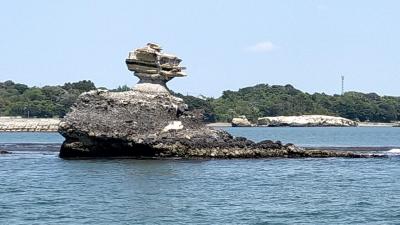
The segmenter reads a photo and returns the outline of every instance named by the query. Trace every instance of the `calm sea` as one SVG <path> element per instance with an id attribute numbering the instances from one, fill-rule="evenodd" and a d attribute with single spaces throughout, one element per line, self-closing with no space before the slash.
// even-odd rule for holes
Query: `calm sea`
<path id="1" fill-rule="evenodd" d="M 267 139 L 274 140 L 279 140 L 285 143 L 293 143 L 300 146 L 307 147 L 389 147 L 400 147 L 400 128 L 390 127 L 312 127 L 308 128 L 302 127 L 269 127 L 247 128 L 239 128 L 227 127 L 226 130 L 235 136 L 244 136 L 255 141 L 259 141 Z"/>
<path id="2" fill-rule="evenodd" d="M 400 224 L 400 157 L 391 154 L 386 158 L 354 159 L 333 158 L 327 159 L 268 159 L 246 160 L 114 160 L 99 159 L 93 160 L 62 160 L 57 157 L 57 152 L 63 137 L 53 133 L 0 133 L 0 148 L 10 150 L 13 154 L 0 155 L 0 224 Z M 380 148 L 400 146 L 400 128 L 226 128 L 235 135 L 247 137 L 254 140 L 270 139 L 296 143 L 302 146 L 372 147 Z"/>

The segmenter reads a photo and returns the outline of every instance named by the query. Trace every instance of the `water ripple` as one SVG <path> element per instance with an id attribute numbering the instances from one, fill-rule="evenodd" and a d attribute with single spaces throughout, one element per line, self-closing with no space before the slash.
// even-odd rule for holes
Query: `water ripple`
<path id="1" fill-rule="evenodd" d="M 59 159 L 56 154 L 38 157 L 36 153 L 24 156 L 0 157 L 1 166 L 0 177 L 2 185 L 0 189 L 0 224 L 198 224 L 347 224 L 352 223 L 367 224 L 393 224 L 400 223 L 400 181 L 400 173 L 399 160 L 383 159 L 282 159 L 260 160 L 222 160 L 188 161 L 166 160 L 155 161 L 149 160 L 87 160 L 67 161 Z"/>

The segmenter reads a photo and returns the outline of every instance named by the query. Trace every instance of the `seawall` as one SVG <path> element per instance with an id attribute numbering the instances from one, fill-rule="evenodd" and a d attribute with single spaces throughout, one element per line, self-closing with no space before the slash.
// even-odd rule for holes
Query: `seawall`
<path id="1" fill-rule="evenodd" d="M 0 132 L 55 132 L 58 130 L 58 126 L 60 122 L 60 119 L 56 118 L 32 118 L 10 117 L 0 117 Z"/>

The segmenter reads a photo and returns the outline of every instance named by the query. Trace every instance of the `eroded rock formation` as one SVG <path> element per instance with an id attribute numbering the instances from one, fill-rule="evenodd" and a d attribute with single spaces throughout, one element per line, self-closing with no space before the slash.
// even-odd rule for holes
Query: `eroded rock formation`
<path id="1" fill-rule="evenodd" d="M 187 106 L 182 99 L 172 96 L 166 87 L 166 82 L 174 77 L 182 76 L 182 67 L 177 67 L 180 61 L 174 56 L 168 55 L 165 60 L 165 54 L 161 53 L 161 49 L 158 45 L 148 44 L 148 46 L 132 53 L 127 60 L 128 66 L 140 79 L 139 83 L 131 91 L 123 92 L 111 92 L 99 90 L 85 93 L 80 96 L 72 109 L 60 123 L 59 131 L 66 139 L 60 150 L 60 157 L 64 158 L 79 157 L 136 157 L 141 158 L 153 157 L 214 158 L 248 158 L 271 157 L 329 157 L 336 156 L 359 157 L 355 154 L 346 152 L 316 151 L 309 151 L 303 150 L 291 144 L 284 145 L 279 142 L 265 141 L 257 143 L 242 137 L 232 137 L 229 133 L 205 126 L 201 121 L 200 115 L 187 111 Z M 130 67 L 129 62 L 134 62 Z"/>

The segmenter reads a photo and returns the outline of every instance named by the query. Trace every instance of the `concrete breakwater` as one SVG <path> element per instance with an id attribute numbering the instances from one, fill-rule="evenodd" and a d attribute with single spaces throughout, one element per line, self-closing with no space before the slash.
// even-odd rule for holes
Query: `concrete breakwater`
<path id="1" fill-rule="evenodd" d="M 0 132 L 55 132 L 58 130 L 58 126 L 60 122 L 60 119 L 56 118 L 32 118 L 10 117 L 0 117 Z"/>

